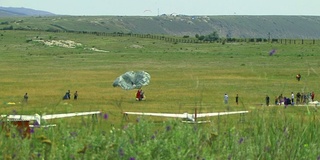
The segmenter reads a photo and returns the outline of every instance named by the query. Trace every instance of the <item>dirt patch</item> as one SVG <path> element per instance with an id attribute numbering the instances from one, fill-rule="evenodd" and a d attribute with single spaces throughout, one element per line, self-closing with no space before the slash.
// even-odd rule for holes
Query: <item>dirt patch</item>
<path id="1" fill-rule="evenodd" d="M 51 47 L 52 46 L 56 46 L 66 48 L 82 48 L 86 50 L 89 50 L 97 52 L 109 52 L 109 51 L 97 49 L 98 48 L 88 48 L 82 47 L 84 46 L 80 43 L 75 42 L 71 40 L 32 40 L 34 41 L 45 44 L 46 45 Z"/>
<path id="2" fill-rule="evenodd" d="M 129 46 L 132 48 L 144 48 L 142 46 L 134 44 L 134 45 Z"/>

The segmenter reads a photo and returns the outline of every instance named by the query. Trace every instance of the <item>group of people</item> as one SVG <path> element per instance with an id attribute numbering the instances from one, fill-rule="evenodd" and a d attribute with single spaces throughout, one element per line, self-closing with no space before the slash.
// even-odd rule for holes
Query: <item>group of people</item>
<path id="1" fill-rule="evenodd" d="M 71 99 L 71 94 L 69 89 L 63 97 L 63 100 L 67 100 Z M 25 103 L 29 102 L 28 101 L 28 97 L 29 99 L 28 93 L 25 93 L 23 97 Z M 73 96 L 74 100 L 77 100 L 78 98 L 78 92 L 76 91 L 75 90 L 74 97 Z"/>
<path id="2" fill-rule="evenodd" d="M 69 89 L 63 97 L 63 100 L 70 100 L 71 98 L 71 93 Z M 79 92 L 75 91 L 74 96 L 74 100 L 77 100 L 78 98 L 78 93 Z"/>
<path id="3" fill-rule="evenodd" d="M 226 93 L 225 92 L 224 99 L 224 103 L 227 104 L 228 104 L 229 98 L 228 94 Z M 237 106 L 239 102 L 239 97 L 237 93 L 236 95 L 236 102 Z"/>
<path id="4" fill-rule="evenodd" d="M 291 93 L 291 97 L 286 97 L 281 94 L 279 96 L 275 97 L 275 105 L 279 105 L 284 104 L 286 106 L 290 104 L 292 105 L 297 104 L 307 104 L 309 102 L 313 102 L 315 97 L 315 96 L 314 92 L 308 93 L 301 93 L 299 92 L 295 95 L 292 91 Z"/>
<path id="5" fill-rule="evenodd" d="M 308 93 L 299 93 L 301 92 L 296 93 L 296 96 L 292 91 L 290 97 L 286 97 L 281 94 L 280 95 L 275 97 L 275 105 L 282 105 L 282 103 L 285 107 L 290 104 L 290 105 L 299 104 L 306 104 L 309 102 L 313 102 L 315 97 L 315 96 L 314 92 Z M 228 104 L 229 97 L 227 93 L 225 93 L 224 96 L 224 104 Z M 267 94 L 265 98 L 266 106 L 269 106 L 270 104 L 270 98 Z M 239 98 L 238 94 L 236 94 L 235 101 L 238 106 L 239 103 Z"/>

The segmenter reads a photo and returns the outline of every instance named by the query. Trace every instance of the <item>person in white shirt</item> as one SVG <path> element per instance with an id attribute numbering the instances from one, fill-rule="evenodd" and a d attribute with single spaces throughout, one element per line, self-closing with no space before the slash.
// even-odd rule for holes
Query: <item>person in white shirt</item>
<path id="1" fill-rule="evenodd" d="M 228 104 L 228 95 L 226 93 L 224 96 L 224 103 L 227 104 Z"/>

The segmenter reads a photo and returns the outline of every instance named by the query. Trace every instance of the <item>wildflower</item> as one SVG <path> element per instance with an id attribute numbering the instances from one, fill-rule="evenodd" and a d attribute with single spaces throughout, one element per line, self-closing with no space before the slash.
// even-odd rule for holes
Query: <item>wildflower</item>
<path id="1" fill-rule="evenodd" d="M 12 154 L 12 159 L 15 159 L 16 158 L 16 154 Z"/>
<path id="2" fill-rule="evenodd" d="M 31 155 L 30 159 L 35 159 L 36 158 L 35 154 L 31 154 L 30 157 Z"/>
<path id="3" fill-rule="evenodd" d="M 216 140 L 218 136 L 218 134 L 214 132 L 211 132 L 210 135 L 209 140 L 212 141 Z"/>
<path id="4" fill-rule="evenodd" d="M 71 160 L 74 160 L 75 158 L 76 157 L 72 154 L 69 156 Z"/>
<path id="5" fill-rule="evenodd" d="M 6 135 L 6 137 L 10 137 L 10 132 L 7 132 Z"/>
<path id="6" fill-rule="evenodd" d="M 110 145 L 109 144 L 109 148 L 113 148 L 117 145 L 113 143 Z"/>
<path id="7" fill-rule="evenodd" d="M 108 114 L 106 112 L 103 117 L 106 121 L 108 118 Z"/>
<path id="8" fill-rule="evenodd" d="M 170 131 L 171 130 L 171 126 L 166 126 L 166 131 Z"/>
<path id="9" fill-rule="evenodd" d="M 130 157 L 129 160 L 135 160 L 135 158 L 134 157 Z"/>
<path id="10" fill-rule="evenodd" d="M 270 147 L 268 146 L 267 145 L 264 149 L 265 152 L 269 152 L 270 151 Z"/>
<path id="11" fill-rule="evenodd" d="M 288 135 L 289 133 L 289 128 L 288 127 L 284 127 L 283 131 L 285 135 Z"/>
<path id="12" fill-rule="evenodd" d="M 12 157 L 11 156 L 6 154 L 5 156 L 4 154 L 4 159 L 12 159 Z"/>
<path id="13" fill-rule="evenodd" d="M 151 138 L 153 141 L 155 139 L 155 135 L 152 135 Z"/>
<path id="14" fill-rule="evenodd" d="M 134 144 L 134 140 L 132 139 L 130 139 L 130 144 Z"/>
<path id="15" fill-rule="evenodd" d="M 78 135 L 77 132 L 73 131 L 75 132 L 70 132 L 70 136 L 72 137 L 76 137 Z"/>
<path id="16" fill-rule="evenodd" d="M 41 157 L 41 153 L 38 152 L 37 157 L 40 158 Z"/>
<path id="17" fill-rule="evenodd" d="M 13 115 L 17 115 L 17 111 L 16 110 L 12 110 L 12 113 Z"/>
<path id="18" fill-rule="evenodd" d="M 124 155 L 124 151 L 121 147 L 121 149 L 119 149 L 119 154 L 122 158 Z"/>
<path id="19" fill-rule="evenodd" d="M 31 128 L 30 131 L 30 133 L 34 133 L 34 128 Z"/>
<path id="20" fill-rule="evenodd" d="M 123 128 L 124 130 L 128 128 L 128 125 L 124 125 Z"/>
<path id="21" fill-rule="evenodd" d="M 198 129 L 197 125 L 196 127 L 195 125 L 193 128 L 194 131 L 197 131 Z"/>
<path id="22" fill-rule="evenodd" d="M 242 136 L 239 140 L 239 144 L 242 144 L 244 140 L 244 138 Z"/>
<path id="23" fill-rule="evenodd" d="M 39 125 L 38 121 L 34 121 L 33 124 L 34 127 L 39 127 Z"/>

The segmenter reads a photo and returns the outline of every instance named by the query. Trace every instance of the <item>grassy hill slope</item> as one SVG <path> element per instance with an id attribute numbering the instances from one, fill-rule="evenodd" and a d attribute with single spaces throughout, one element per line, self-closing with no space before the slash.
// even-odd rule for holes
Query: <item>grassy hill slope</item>
<path id="1" fill-rule="evenodd" d="M 238 38 L 283 38 L 320 39 L 320 17 L 312 16 L 171 16 L 164 15 L 160 16 L 151 17 L 141 16 L 65 16 L 35 17 L 19 17 L 19 23 L 16 18 L 8 17 L 4 17 L 0 19 L 0 29 L 7 29 L 5 28 L 18 29 L 45 30 L 74 31 L 103 32 L 113 33 L 116 32 L 143 34 L 156 34 L 160 35 L 189 36 L 193 37 L 197 34 L 202 35 L 206 35 L 216 31 L 221 37 Z"/>
<path id="2" fill-rule="evenodd" d="M 7 7 L 1 7 L 0 5 L 0 17 L 7 17 L 16 16 L 14 17 L 19 16 L 47 16 L 54 15 L 54 14 L 49 12 L 37 10 L 27 8 L 23 8 Z"/>

